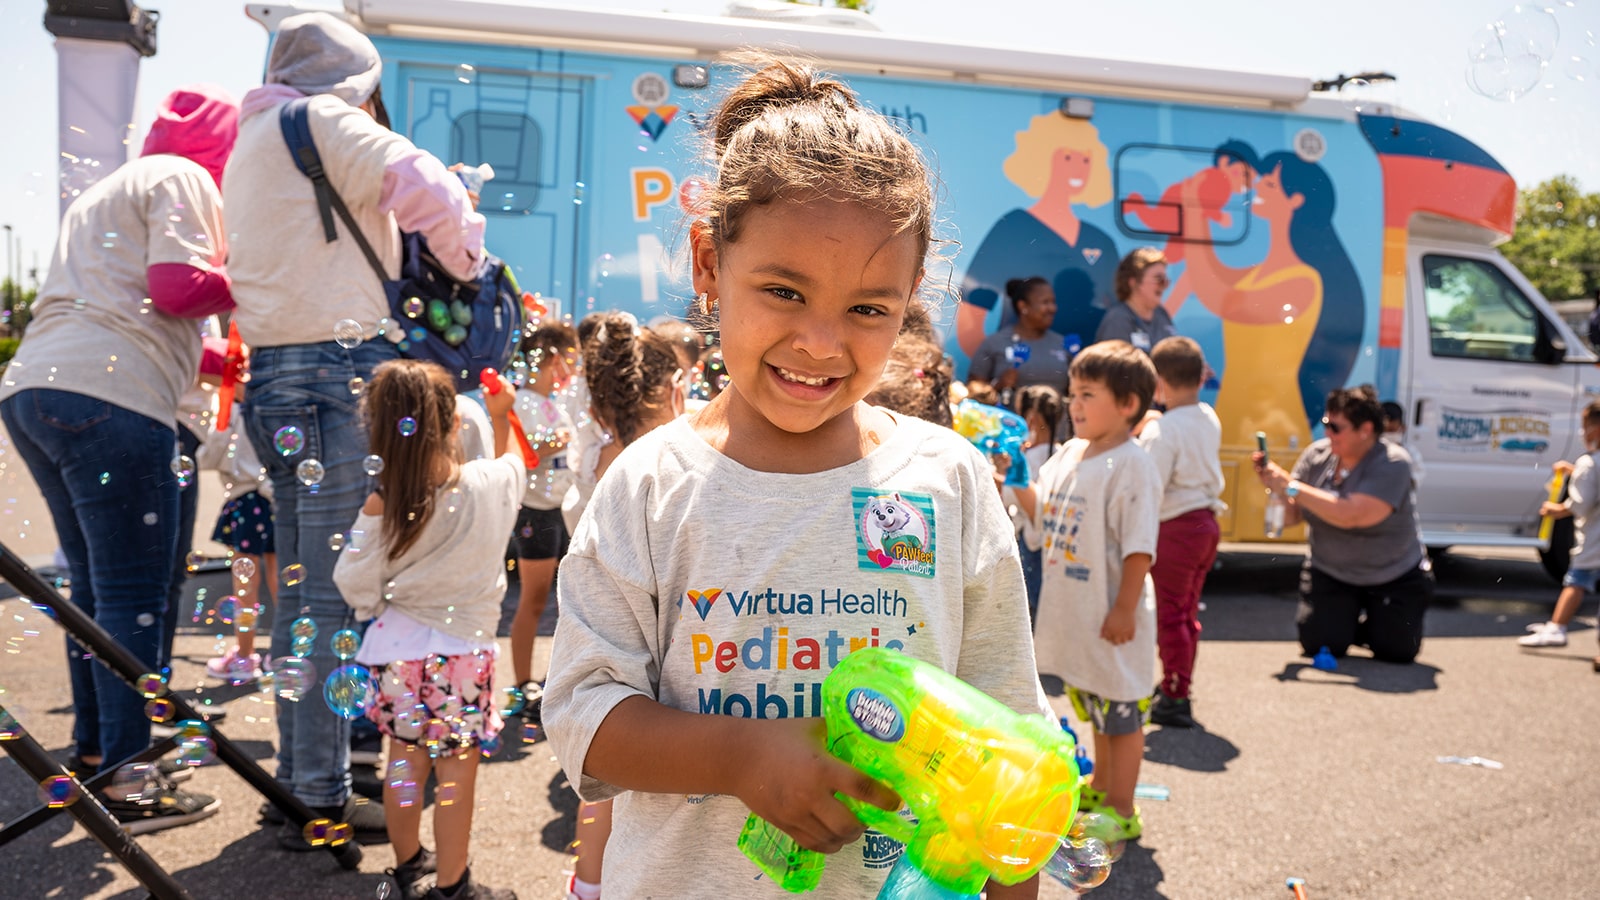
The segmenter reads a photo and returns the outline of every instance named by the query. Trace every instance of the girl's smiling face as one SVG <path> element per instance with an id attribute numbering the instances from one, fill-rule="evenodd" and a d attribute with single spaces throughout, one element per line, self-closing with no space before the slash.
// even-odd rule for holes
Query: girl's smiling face
<path id="1" fill-rule="evenodd" d="M 921 260 L 913 234 L 896 232 L 888 217 L 859 203 L 816 198 L 801 201 L 781 199 L 746 210 L 738 223 L 738 237 L 717 247 L 703 227 L 691 232 L 694 289 L 717 303 L 731 403 L 745 406 L 776 428 L 795 435 L 811 432 L 849 411 L 877 385 L 921 276 Z"/>

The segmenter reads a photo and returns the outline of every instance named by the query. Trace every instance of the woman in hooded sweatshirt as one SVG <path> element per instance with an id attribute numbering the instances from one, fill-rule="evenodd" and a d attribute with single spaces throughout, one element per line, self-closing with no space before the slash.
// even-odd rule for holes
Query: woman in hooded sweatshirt
<path id="1" fill-rule="evenodd" d="M 273 483 L 278 564 L 304 568 L 300 580 L 284 579 L 272 636 L 273 655 L 284 656 L 291 644 L 291 622 L 304 618 L 314 623 L 316 636 L 306 657 L 316 675 L 307 702 L 279 701 L 278 779 L 321 815 L 379 835 L 385 830 L 381 806 L 350 799 L 349 723 L 320 700 L 320 681 L 342 662 L 334 655 L 329 638 L 356 621 L 331 579 L 339 550 L 360 553 L 365 536 L 350 531 L 372 486 L 362 461 L 371 452 L 357 413 L 358 396 L 378 365 L 399 355 L 394 344 L 379 337 L 379 324 L 389 313 L 384 287 L 341 220 L 336 241 L 326 241 L 312 184 L 295 166 L 282 134 L 279 111 L 290 100 L 309 95 L 308 126 L 331 185 L 337 191 L 392 278 L 399 273 L 399 229 L 422 233 L 439 262 L 457 278 L 472 278 L 481 266 L 484 219 L 474 211 L 466 189 L 444 164 L 387 127 L 378 93 L 381 64 L 373 43 L 347 23 L 326 13 L 306 13 L 282 20 L 269 59 L 264 84 L 243 99 L 238 144 L 223 186 L 233 235 L 229 264 L 241 337 L 252 347 L 251 377 L 244 403 L 247 432 Z M 281 846 L 311 850 L 297 826 L 287 822 L 278 836 Z"/>
<path id="2" fill-rule="evenodd" d="M 48 275 L 33 307 L 33 322 L 0 383 L 0 417 L 50 508 L 72 581 L 71 600 L 152 671 L 160 669 L 163 618 L 179 531 L 179 482 L 173 471 L 179 399 L 195 381 L 202 353 L 200 319 L 231 308 L 219 179 L 236 137 L 238 106 L 221 88 L 199 85 L 177 89 L 163 100 L 140 155 L 80 194 L 64 214 Z M 80 765 L 104 769 L 148 747 L 151 724 L 139 694 L 68 641 L 68 655 L 73 697 L 75 754 Z M 217 799 L 180 791 L 159 776 L 152 784 L 109 787 L 101 800 L 132 834 L 194 822 L 217 811 Z"/>

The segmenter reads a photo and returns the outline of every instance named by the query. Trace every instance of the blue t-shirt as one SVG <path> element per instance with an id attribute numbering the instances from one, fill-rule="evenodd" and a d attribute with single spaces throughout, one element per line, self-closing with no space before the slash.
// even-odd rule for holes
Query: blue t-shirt
<path id="1" fill-rule="evenodd" d="M 1012 210 L 995 223 L 975 253 L 962 282 L 962 301 L 990 310 L 1002 299 L 1007 280 L 1039 276 L 1050 279 L 1056 295 L 1057 312 L 1050 330 L 1065 336 L 1077 335 L 1080 345 L 1091 343 L 1106 310 L 1115 305 L 1114 274 L 1121 259 L 1109 235 L 1087 222 L 1081 222 L 1077 246 L 1068 245 L 1059 235 L 1025 209 Z M 1001 327 L 1008 326 L 1016 317 L 1008 300 L 1003 305 Z"/>

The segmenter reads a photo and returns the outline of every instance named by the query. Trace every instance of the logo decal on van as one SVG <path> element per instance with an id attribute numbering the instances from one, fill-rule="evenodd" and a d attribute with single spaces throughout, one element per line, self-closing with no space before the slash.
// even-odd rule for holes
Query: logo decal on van
<path id="1" fill-rule="evenodd" d="M 1477 411 L 1463 410 L 1445 407 L 1437 431 L 1441 448 L 1463 452 L 1485 452 L 1500 451 L 1530 453 L 1543 453 L 1550 447 L 1550 413 L 1541 410 L 1511 409 Z"/>

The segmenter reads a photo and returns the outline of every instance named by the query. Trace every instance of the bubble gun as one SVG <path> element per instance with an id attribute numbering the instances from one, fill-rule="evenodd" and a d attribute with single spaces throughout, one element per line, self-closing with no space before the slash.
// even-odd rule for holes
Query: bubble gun
<path id="1" fill-rule="evenodd" d="M 1548 502 L 1555 503 L 1559 501 L 1563 492 L 1566 488 L 1570 472 L 1562 466 L 1553 467 L 1552 477 L 1548 484 Z M 1550 516 L 1542 516 L 1540 522 L 1538 537 L 1540 542 L 1548 546 L 1552 538 L 1555 519 Z"/>
<path id="2" fill-rule="evenodd" d="M 1009 410 L 964 399 L 958 404 L 952 427 L 987 456 L 1006 455 L 1011 461 L 1004 480 L 1006 485 L 1026 487 L 1029 482 L 1029 468 L 1022 448 L 1029 434 L 1029 427 L 1022 417 Z"/>
<path id="3" fill-rule="evenodd" d="M 976 898 L 990 878 L 1006 885 L 1020 883 L 1044 869 L 1078 892 L 1099 885 L 1109 873 L 1110 858 L 1104 842 L 1071 832 L 1078 803 L 1079 770 L 1074 760 L 1075 742 L 1044 716 L 1022 716 L 935 666 L 885 648 L 866 648 L 850 653 L 822 682 L 823 703 L 829 753 L 900 793 L 907 809 L 894 813 L 837 794 L 866 825 L 906 846 L 878 898 Z M 737 840 L 741 850 L 786 891 L 797 892 L 816 889 L 823 872 L 825 855 L 804 849 L 773 825 L 751 814 Z"/>
<path id="4" fill-rule="evenodd" d="M 540 457 L 531 444 L 516 412 L 513 408 L 507 412 L 508 422 L 519 444 L 527 468 L 532 469 L 538 465 Z M 491 395 L 498 395 L 504 388 L 505 384 L 495 368 L 484 368 L 480 374 L 480 382 L 487 393 Z"/>
<path id="5" fill-rule="evenodd" d="M 237 386 L 241 379 L 245 360 L 242 339 L 236 323 L 230 319 L 223 372 L 219 392 L 219 406 L 214 422 L 215 430 L 220 433 L 226 432 L 231 422 L 231 413 Z"/>

